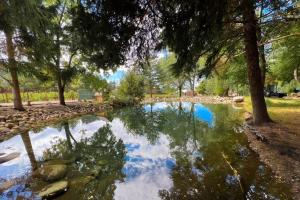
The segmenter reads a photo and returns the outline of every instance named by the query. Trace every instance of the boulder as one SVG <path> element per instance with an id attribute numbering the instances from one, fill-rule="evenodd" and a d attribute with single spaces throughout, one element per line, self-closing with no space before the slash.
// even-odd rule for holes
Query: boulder
<path id="1" fill-rule="evenodd" d="M 45 187 L 39 192 L 39 196 L 43 199 L 47 199 L 55 197 L 67 191 L 69 186 L 68 182 L 66 181 L 60 181 L 53 183 Z"/>
<path id="2" fill-rule="evenodd" d="M 237 97 L 233 97 L 233 102 L 238 103 L 240 103 L 244 101 L 244 97 L 242 96 L 235 96 Z"/>
<path id="3" fill-rule="evenodd" d="M 7 162 L 16 158 L 20 156 L 20 153 L 18 152 L 12 152 L 14 153 L 4 154 L 4 155 L 0 157 L 0 164 L 6 162 Z"/>
<path id="4" fill-rule="evenodd" d="M 67 166 L 64 164 L 53 164 L 47 165 L 47 164 L 42 166 L 38 169 L 37 170 L 37 175 L 41 177 L 43 180 L 51 182 L 58 180 L 62 178 L 66 175 L 67 170 Z"/>

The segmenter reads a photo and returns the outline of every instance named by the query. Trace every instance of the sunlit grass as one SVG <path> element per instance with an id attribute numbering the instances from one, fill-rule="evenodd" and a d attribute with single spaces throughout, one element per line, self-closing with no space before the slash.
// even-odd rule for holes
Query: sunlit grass
<path id="1" fill-rule="evenodd" d="M 266 101 L 268 109 L 270 116 L 274 121 L 279 123 L 293 131 L 298 134 L 300 134 L 300 100 L 296 99 L 288 99 L 270 98 L 266 98 Z M 245 100 L 244 107 L 246 111 L 252 112 L 252 108 L 251 101 L 250 97 L 246 97 Z"/>
<path id="2" fill-rule="evenodd" d="M 33 92 L 23 93 L 22 91 L 21 96 L 23 101 L 49 101 L 58 100 L 58 93 L 56 92 Z M 0 103 L 4 103 L 11 102 L 13 101 L 13 97 L 11 93 L 7 93 L 7 94 L 2 93 L 1 95 L 0 93 Z M 65 92 L 65 99 L 70 100 L 78 99 L 78 93 L 74 91 L 68 91 L 70 92 Z"/>

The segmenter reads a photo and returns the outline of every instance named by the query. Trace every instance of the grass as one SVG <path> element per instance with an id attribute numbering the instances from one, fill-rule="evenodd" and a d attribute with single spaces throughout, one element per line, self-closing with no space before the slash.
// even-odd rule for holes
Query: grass
<path id="1" fill-rule="evenodd" d="M 30 92 L 26 93 L 21 93 L 22 100 L 25 101 L 45 101 L 58 100 L 58 93 L 56 92 Z M 0 96 L 0 103 L 6 103 L 11 102 L 13 101 L 13 97 L 11 93 L 5 93 L 7 94 L 1 93 Z M 65 99 L 71 100 L 75 99 L 78 99 L 78 93 L 74 91 L 67 91 L 69 92 L 65 92 Z"/>
<path id="2" fill-rule="evenodd" d="M 152 94 L 152 98 L 167 98 L 178 97 L 178 95 L 176 94 Z M 150 94 L 146 94 L 145 97 L 146 98 L 150 98 Z"/>
<path id="3" fill-rule="evenodd" d="M 298 134 L 300 134 L 300 100 L 296 99 L 288 99 L 270 98 L 266 98 L 266 101 L 269 113 L 271 118 L 276 122 L 288 128 Z M 244 106 L 247 111 L 252 112 L 252 108 L 251 101 L 250 97 L 246 97 L 245 100 Z"/>

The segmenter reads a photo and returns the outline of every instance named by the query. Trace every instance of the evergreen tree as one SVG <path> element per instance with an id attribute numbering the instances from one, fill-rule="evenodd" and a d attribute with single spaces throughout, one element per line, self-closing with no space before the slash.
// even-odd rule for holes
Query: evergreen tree
<path id="1" fill-rule="evenodd" d="M 10 74 L 10 79 L 3 78 L 8 81 L 12 88 L 13 95 L 14 99 L 14 108 L 18 110 L 24 110 L 21 97 L 20 90 L 18 75 L 23 68 L 28 66 L 27 58 L 28 54 L 27 55 L 28 50 L 26 50 L 25 41 L 27 40 L 26 36 L 36 34 L 41 30 L 44 17 L 42 13 L 42 1 L 38 0 L 2 0 L 0 3 L 0 34 L 4 35 L 3 45 L 1 50 L 6 56 L 0 60 L 1 75 L 5 72 Z M 31 71 L 27 69 L 27 67 L 26 70 Z"/>

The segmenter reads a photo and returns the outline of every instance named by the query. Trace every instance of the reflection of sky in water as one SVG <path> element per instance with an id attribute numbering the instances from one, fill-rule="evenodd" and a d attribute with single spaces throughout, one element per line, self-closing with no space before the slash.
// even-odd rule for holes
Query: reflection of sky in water
<path id="1" fill-rule="evenodd" d="M 214 116 L 212 112 L 206 107 L 199 103 L 195 104 L 194 105 L 194 116 L 199 120 L 205 122 L 211 127 L 215 126 L 214 125 Z M 179 106 L 179 102 L 173 103 L 160 102 L 152 105 L 152 110 L 153 112 L 162 111 L 168 108 L 172 108 L 177 109 Z M 192 105 L 192 103 L 188 102 L 182 102 L 181 106 L 185 112 L 190 112 Z M 148 104 L 144 106 L 144 109 L 148 112 L 152 111 L 151 110 L 151 105 Z"/>
<path id="2" fill-rule="evenodd" d="M 126 162 L 123 168 L 123 171 L 126 176 L 125 182 L 116 182 L 115 199 L 159 199 L 158 191 L 162 189 L 168 189 L 172 187 L 172 181 L 169 175 L 170 171 L 175 165 L 175 160 L 171 156 L 169 146 L 170 141 L 168 137 L 161 134 L 154 145 L 150 143 L 145 136 L 139 136 L 128 134 L 127 130 L 119 119 L 114 119 L 112 123 L 112 130 L 115 136 L 123 141 L 126 147 L 127 153 L 125 159 Z"/>
<path id="3" fill-rule="evenodd" d="M 175 165 L 175 161 L 170 154 L 169 144 L 170 142 L 168 137 L 162 134 L 160 135 L 155 144 L 150 144 L 150 143 L 145 136 L 136 136 L 129 133 L 122 122 L 118 119 L 115 119 L 110 123 L 112 131 L 117 138 L 123 140 L 127 151 L 125 159 L 126 162 L 123 168 L 123 173 L 126 175 L 125 182 L 116 181 L 115 199 L 159 199 L 158 192 L 161 189 L 168 189 L 172 187 L 172 179 L 169 177 L 170 171 Z M 21 136 L 17 135 L 6 141 L 0 143 L 0 152 L 19 152 L 21 153 L 20 157 L 0 165 L 0 179 L 20 178 L 32 170 Z M 44 151 L 62 139 L 66 139 L 64 129 L 59 130 L 59 129 L 49 127 L 44 129 L 37 134 L 30 132 L 29 134 L 35 156 L 37 160 L 41 159 Z M 100 119 L 87 124 L 79 120 L 77 124 L 73 127 L 70 126 L 70 131 L 76 140 L 87 137 L 91 137 L 94 132 L 107 123 Z M 10 191 L 14 191 L 16 187 L 12 187 Z"/>
<path id="4" fill-rule="evenodd" d="M 17 135 L 8 140 L 4 141 L 5 142 L 0 143 L 0 152 L 21 152 L 20 157 L 12 160 L 5 163 L 0 164 L 0 179 L 9 179 L 15 177 L 20 177 L 29 172 L 30 172 L 31 168 L 30 162 L 24 145 L 21 136 Z M 37 134 L 29 131 L 29 135 L 34 153 L 37 160 L 41 159 L 45 150 L 48 149 L 59 140 L 66 139 L 65 133 L 64 129 L 59 130 L 55 128 L 47 127 Z M 86 125 L 79 121 L 74 128 L 70 128 L 71 132 L 75 139 L 78 139 L 92 136 L 95 131 L 106 123 L 102 121 L 95 121 Z M 80 130 L 85 130 L 85 134 Z"/>
<path id="5" fill-rule="evenodd" d="M 114 199 L 159 199 L 158 191 L 164 189 L 170 189 L 173 185 L 170 173 L 176 164 L 175 159 L 171 156 L 170 147 L 170 139 L 165 134 L 160 134 L 155 143 L 150 143 L 146 137 L 142 135 L 135 135 L 130 133 L 120 119 L 115 118 L 112 122 L 108 122 L 111 125 L 111 129 L 116 138 L 122 140 L 126 148 L 127 153 L 125 157 L 125 164 L 122 170 L 126 176 L 124 182 L 116 181 L 116 187 Z M 21 152 L 20 157 L 0 165 L 0 180 L 4 179 L 19 178 L 31 171 L 31 166 L 21 136 L 17 135 L 6 141 L 0 143 L 0 152 Z M 66 137 L 64 128 L 59 129 L 51 127 L 47 127 L 38 133 L 28 132 L 30 137 L 34 153 L 37 160 L 42 160 L 43 152 L 48 149 L 60 140 L 65 140 Z M 76 140 L 92 136 L 94 132 L 106 124 L 106 121 L 101 118 L 95 118 L 95 121 L 88 123 L 78 120 L 74 126 L 70 125 L 70 131 Z M 194 113 L 197 118 L 211 125 L 213 124 L 213 114 L 206 108 L 200 104 L 196 104 Z M 159 111 L 167 108 L 171 104 L 163 103 L 153 104 L 152 111 Z M 201 153 L 194 151 L 193 143 L 189 142 L 188 148 L 191 153 L 192 157 L 202 157 Z M 182 103 L 182 109 L 189 113 L 191 105 L 190 103 Z M 193 172 L 201 177 L 202 172 L 194 168 Z M 146 111 L 151 109 L 149 105 L 145 106 Z M 173 106 L 178 107 L 178 104 L 173 104 Z M 11 188 L 12 192 L 15 189 Z"/>

